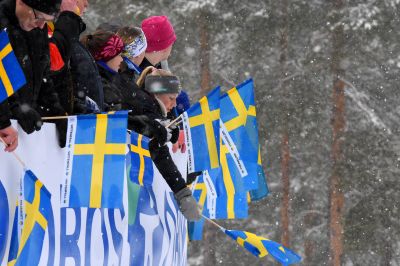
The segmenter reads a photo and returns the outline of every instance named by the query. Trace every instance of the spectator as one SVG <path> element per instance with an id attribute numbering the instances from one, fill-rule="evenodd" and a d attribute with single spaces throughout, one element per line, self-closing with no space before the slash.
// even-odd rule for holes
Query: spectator
<path id="1" fill-rule="evenodd" d="M 118 82 L 116 80 L 118 77 L 118 71 L 123 60 L 121 54 L 123 47 L 123 43 L 120 37 L 110 32 L 99 30 L 92 34 L 85 36 L 82 41 L 85 46 L 90 52 L 96 61 L 96 62 L 99 67 L 99 72 L 102 79 L 104 98 L 104 102 L 106 105 L 105 110 L 110 111 L 121 110 L 122 98 L 121 89 Z"/>
<path id="2" fill-rule="evenodd" d="M 54 20 L 59 10 L 61 0 L 4 0 L 0 2 L 0 28 L 3 29 L 7 28 L 8 35 L 15 54 L 24 72 L 27 82 L 22 88 L 3 103 L 2 120 L 7 122 L 11 117 L 16 119 L 24 131 L 29 134 L 40 129 L 42 125 L 41 114 L 52 115 L 65 115 L 65 111 L 60 104 L 57 93 L 55 92 L 52 81 L 50 77 L 49 44 L 49 39 L 47 33 L 46 22 Z M 62 28 L 65 30 L 56 30 L 51 42 L 55 43 L 63 54 L 67 54 L 68 50 L 70 37 L 65 29 L 65 19 L 75 15 L 72 12 L 66 11 L 60 14 L 60 26 L 55 28 Z"/>
<path id="3" fill-rule="evenodd" d="M 147 40 L 147 48 L 145 52 L 145 57 L 143 61 L 140 66 L 141 69 L 144 69 L 149 66 L 153 66 L 157 68 L 161 68 L 160 63 L 162 61 L 167 60 L 171 53 L 173 44 L 176 40 L 176 36 L 172 25 L 169 20 L 167 16 L 154 16 L 144 19 L 141 26 Z"/>
<path id="4" fill-rule="evenodd" d="M 141 129 L 145 129 L 149 125 L 149 133 L 141 131 L 140 133 L 144 134 L 153 139 L 150 142 L 149 147 L 151 158 L 173 192 L 180 208 L 184 216 L 190 221 L 192 221 L 200 219 L 200 212 L 196 201 L 193 197 L 190 189 L 186 187 L 185 182 L 173 161 L 168 148 L 165 144 L 167 142 L 176 143 L 179 135 L 179 128 L 175 127 L 165 128 L 171 121 L 166 119 L 167 115 L 176 105 L 176 99 L 180 91 L 180 84 L 178 78 L 167 71 L 149 67 L 143 71 L 138 81 L 138 86 L 143 87 L 145 92 L 143 95 L 148 95 L 143 98 L 142 105 L 135 110 L 140 110 L 146 119 L 142 119 L 144 125 Z"/>

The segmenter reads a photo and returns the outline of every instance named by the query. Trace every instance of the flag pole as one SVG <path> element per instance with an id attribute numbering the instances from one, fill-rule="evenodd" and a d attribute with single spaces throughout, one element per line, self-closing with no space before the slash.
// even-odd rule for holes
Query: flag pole
<path id="1" fill-rule="evenodd" d="M 182 122 L 181 117 L 182 119 L 182 114 L 180 115 L 172 121 L 165 127 L 168 128 L 173 125 L 178 123 L 178 124 Z"/>
<path id="2" fill-rule="evenodd" d="M 203 215 L 202 216 L 203 218 L 209 222 L 217 227 L 222 231 L 225 232 L 226 229 L 218 224 L 212 220 Z"/>
<path id="3" fill-rule="evenodd" d="M 26 165 L 18 155 L 16 152 L 12 152 L 12 153 L 17 160 L 22 166 L 25 169 L 27 169 Z M 6 143 L 2 137 L 0 137 L 1 142 L 6 146 L 4 147 L 8 147 L 7 143 Z"/>
<path id="4" fill-rule="evenodd" d="M 40 119 L 45 120 L 57 120 L 68 119 L 68 116 L 55 116 L 53 117 L 43 117 Z"/>

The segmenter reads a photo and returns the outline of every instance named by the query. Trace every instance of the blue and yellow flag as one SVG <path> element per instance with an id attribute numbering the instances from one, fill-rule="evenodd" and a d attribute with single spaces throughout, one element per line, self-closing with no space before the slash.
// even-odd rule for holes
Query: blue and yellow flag
<path id="1" fill-rule="evenodd" d="M 151 157 L 150 158 L 149 145 L 150 139 L 142 135 L 132 131 L 131 134 L 131 143 L 129 147 L 131 158 L 131 166 L 129 174 L 130 178 L 133 182 L 142 186 L 145 185 L 152 185 L 154 172 L 153 167 L 153 163 Z"/>
<path id="2" fill-rule="evenodd" d="M 298 263 L 301 261 L 301 257 L 291 250 L 278 243 L 251 233 L 243 231 L 230 230 L 224 229 L 224 232 L 230 237 L 236 241 L 240 245 L 257 257 L 261 258 L 269 254 L 276 260 L 280 263 L 285 266 Z"/>
<path id="3" fill-rule="evenodd" d="M 3 30 L 0 34 L 0 80 L 1 78 L 0 86 L 0 103 L 9 97 L 26 84 L 26 80 L 22 69 L 14 53 L 8 36 L 6 30 Z"/>
<path id="4" fill-rule="evenodd" d="M 258 166 L 257 162 L 258 156 L 258 129 L 256 115 L 253 80 L 251 79 L 246 81 L 238 86 L 231 89 L 221 97 L 220 105 L 221 111 L 221 136 L 223 139 L 223 143 L 227 146 L 229 151 L 240 174 L 243 178 L 243 182 L 245 190 L 250 190 L 257 189 L 258 185 Z"/>
<path id="5" fill-rule="evenodd" d="M 198 176 L 196 180 L 192 183 L 191 187 L 193 196 L 203 210 L 202 214 L 206 217 L 215 218 L 216 214 L 216 208 L 217 194 L 214 183 L 215 183 L 215 178 L 219 173 L 219 168 L 212 170 L 208 171 L 204 171 L 202 175 Z M 204 217 L 198 221 L 188 223 L 188 231 L 189 239 L 193 241 L 199 240 L 203 239 L 202 238 L 204 223 Z"/>
<path id="6" fill-rule="evenodd" d="M 65 178 L 63 182 L 62 195 L 62 207 L 117 208 L 123 208 L 122 200 L 125 162 L 125 158 L 127 151 L 126 141 L 127 123 L 127 112 L 124 111 L 115 113 L 75 116 L 69 118 L 67 136 L 65 171 Z"/>
<path id="7" fill-rule="evenodd" d="M 18 214 L 19 213 L 18 206 L 15 215 L 9 254 L 8 263 L 9 266 L 20 265 L 38 265 L 40 260 L 45 233 L 48 225 L 48 221 L 51 213 L 51 195 L 40 180 L 30 171 L 26 171 L 23 181 L 24 214 L 23 212 L 24 219 L 19 219 Z M 23 223 L 22 232 L 18 232 L 18 222 Z"/>
<path id="8" fill-rule="evenodd" d="M 255 201 L 260 200 L 268 196 L 269 192 L 265 173 L 262 166 L 261 153 L 260 148 L 259 146 L 258 159 L 258 188 L 250 191 L 250 195 L 251 201 Z"/>
<path id="9" fill-rule="evenodd" d="M 188 169 L 189 173 L 211 169 L 219 168 L 219 127 L 220 113 L 219 109 L 220 97 L 220 87 L 218 87 L 202 98 L 188 110 L 183 115 L 183 124 L 188 153 Z"/>
<path id="10" fill-rule="evenodd" d="M 243 219 L 248 217 L 248 211 L 247 192 L 244 185 L 244 180 L 241 176 L 239 171 L 235 164 L 233 157 L 229 153 L 227 146 L 225 144 L 221 144 L 220 158 L 221 170 L 215 179 L 217 192 L 216 211 L 216 219 Z"/>

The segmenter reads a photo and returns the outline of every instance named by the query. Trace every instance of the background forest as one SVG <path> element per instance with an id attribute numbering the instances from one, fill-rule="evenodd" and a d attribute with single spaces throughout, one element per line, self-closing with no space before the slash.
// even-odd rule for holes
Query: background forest
<path id="1" fill-rule="evenodd" d="M 184 87 L 190 94 L 194 102 L 215 86 L 220 85 L 226 90 L 250 77 L 255 79 L 257 108 L 263 164 L 271 194 L 265 199 L 250 205 L 250 217 L 246 220 L 222 221 L 222 225 L 255 233 L 283 243 L 302 255 L 304 265 L 400 265 L 400 168 L 400 108 L 399 87 L 400 65 L 400 0 L 251 0 L 245 1 L 223 0 L 164 0 L 130 1 L 90 0 L 90 6 L 85 18 L 90 31 L 102 22 L 113 21 L 128 25 L 139 26 L 143 18 L 153 15 L 167 15 L 173 24 L 178 38 L 169 62 L 170 69 L 181 78 Z M 189 244 L 189 265 L 274 265 L 269 258 L 258 260 L 212 227 L 206 227 L 204 241 Z"/>

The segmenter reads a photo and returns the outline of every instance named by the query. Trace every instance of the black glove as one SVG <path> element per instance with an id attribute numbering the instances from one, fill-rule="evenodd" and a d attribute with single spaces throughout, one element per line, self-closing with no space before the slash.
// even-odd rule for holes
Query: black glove
<path id="1" fill-rule="evenodd" d="M 57 120 L 55 123 L 57 131 L 57 135 L 58 141 L 60 148 L 64 148 L 66 144 L 66 137 L 67 133 L 68 121 L 67 119 L 63 119 L 61 120 Z"/>
<path id="2" fill-rule="evenodd" d="M 66 133 L 68 125 L 68 120 L 66 119 L 58 119 L 56 120 L 48 120 L 48 122 L 53 123 L 55 124 L 57 132 L 57 136 L 59 145 L 62 148 L 64 148 L 66 144 Z M 48 108 L 41 106 L 39 110 L 43 116 L 50 116 L 48 117 L 57 116 L 64 116 L 68 115 L 66 111 L 64 109 L 59 102 L 55 102 L 52 106 L 48 107 Z"/>
<path id="3" fill-rule="evenodd" d="M 147 117 L 148 116 L 142 115 L 138 115 L 134 116 L 132 115 L 128 115 L 128 128 L 147 137 L 151 138 L 155 138 L 160 145 L 164 145 L 167 140 L 167 135 L 168 133 L 164 126 L 163 126 L 158 122 Z"/>
<path id="4" fill-rule="evenodd" d="M 16 106 L 11 110 L 13 118 L 17 119 L 18 123 L 27 134 L 30 134 L 35 131 L 39 131 L 40 130 L 43 123 L 40 115 L 36 110 L 32 108 L 27 104 L 21 104 L 23 105 L 18 105 Z"/>
<path id="5" fill-rule="evenodd" d="M 198 176 L 202 174 L 202 171 L 198 171 L 196 172 L 195 172 L 187 174 L 187 176 L 186 185 L 190 185 L 191 184 L 195 181 Z"/>
<path id="6" fill-rule="evenodd" d="M 180 131 L 178 127 L 175 126 L 173 129 L 169 129 L 171 130 L 171 137 L 170 139 L 171 143 L 175 144 L 178 140 Z"/>

